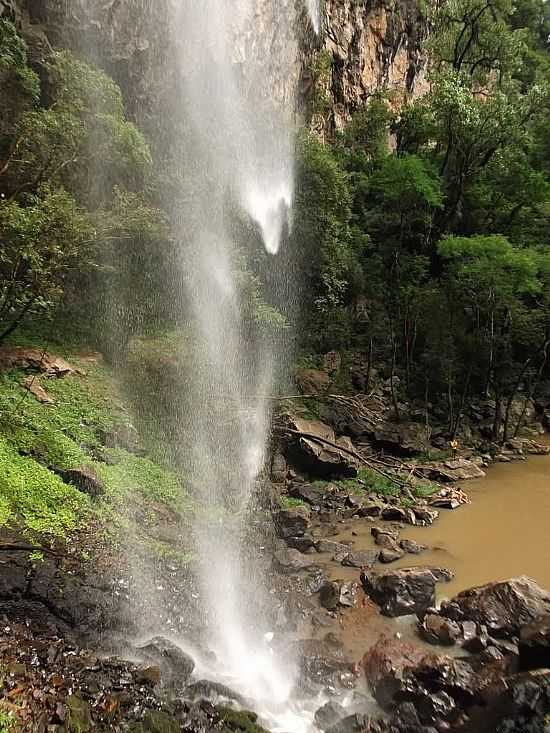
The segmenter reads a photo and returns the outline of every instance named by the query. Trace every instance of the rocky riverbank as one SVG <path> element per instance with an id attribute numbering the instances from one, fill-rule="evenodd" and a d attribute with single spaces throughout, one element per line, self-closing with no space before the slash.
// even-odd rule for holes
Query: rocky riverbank
<path id="1" fill-rule="evenodd" d="M 423 441 L 421 423 L 389 423 L 373 433 L 347 433 L 309 414 L 277 417 L 271 488 L 266 494 L 278 532 L 261 550 L 262 573 L 271 578 L 272 644 L 283 658 L 298 660 L 297 698 L 317 700 L 316 727 L 331 733 L 544 732 L 549 710 L 548 616 L 550 615 L 550 595 L 529 579 L 516 578 L 459 594 L 438 607 L 440 592 L 453 574 L 445 566 L 423 567 L 425 545 L 406 536 L 410 528 L 436 523 L 441 512 L 459 510 L 469 500 L 454 480 L 480 475 L 490 459 L 506 460 L 548 450 L 526 436 L 487 454 L 459 446 L 451 456 Z M 98 408 L 104 395 L 96 358 L 64 360 L 38 350 L 19 350 L 4 353 L 4 397 L 26 394 L 16 432 L 4 425 L 2 439 L 10 449 L 8 460 L 37 466 L 40 478 L 53 475 L 54 489 L 85 497 L 85 505 L 75 505 L 73 524 L 57 508 L 49 520 L 61 529 L 55 537 L 35 531 L 36 516 L 27 514 L 27 524 L 12 522 L 3 528 L 0 560 L 0 732 L 91 733 L 93 731 L 131 731 L 133 733 L 247 731 L 253 733 L 263 730 L 254 713 L 241 712 L 254 707 L 216 677 L 216 661 L 203 645 L 200 594 L 193 580 L 193 558 L 183 529 L 187 510 L 174 502 L 170 473 L 153 467 L 152 458 L 119 404 L 115 423 Z M 64 420 L 62 451 L 49 428 L 59 416 Z M 90 394 L 90 386 L 100 384 L 102 398 Z M 105 534 L 105 521 L 114 522 L 116 533 Z M 358 421 L 356 398 L 341 409 L 354 410 Z M 121 483 L 121 474 L 135 482 L 131 489 Z M 131 495 L 135 504 L 130 511 L 121 512 Z"/>

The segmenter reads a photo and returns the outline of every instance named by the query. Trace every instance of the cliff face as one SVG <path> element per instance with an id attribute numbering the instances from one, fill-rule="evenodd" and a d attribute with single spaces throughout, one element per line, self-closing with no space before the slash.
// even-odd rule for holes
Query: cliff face
<path id="1" fill-rule="evenodd" d="M 299 47 L 296 69 L 291 74 L 286 67 L 284 79 L 274 68 L 273 79 L 265 86 L 280 99 L 291 99 L 296 84 L 301 80 L 300 93 L 301 113 L 311 119 L 311 125 L 321 136 L 329 136 L 343 127 L 355 110 L 365 105 L 374 92 L 382 88 L 390 92 L 393 105 L 398 106 L 407 98 L 426 92 L 426 59 L 422 49 L 428 30 L 428 23 L 421 10 L 421 0 L 323 0 L 324 29 L 318 38 L 308 24 L 304 5 L 298 2 L 296 15 L 297 37 L 282 48 L 280 40 L 289 34 L 279 34 L 278 41 L 266 32 L 266 48 L 251 50 L 257 53 L 296 53 L 295 41 Z M 126 94 L 130 112 L 147 132 L 158 124 L 159 112 L 166 116 L 170 111 L 171 98 L 177 93 L 177 81 L 173 76 L 174 45 L 178 43 L 180 34 L 172 26 L 171 0 L 4 0 L 0 0 L 0 15 L 17 18 L 33 40 L 41 38 L 55 46 L 75 49 L 105 68 L 119 83 Z M 294 5 L 288 0 L 274 6 L 264 0 L 260 0 L 254 22 L 259 25 L 273 23 L 269 8 L 275 7 L 287 26 L 289 15 L 294 19 Z M 322 97 L 321 111 L 312 101 L 315 96 Z M 247 41 L 243 39 L 242 48 L 236 48 L 236 54 L 242 53 Z"/>
<path id="2" fill-rule="evenodd" d="M 313 117 L 313 125 L 318 131 L 330 134 L 342 128 L 356 109 L 365 105 L 374 92 L 382 89 L 388 92 L 393 105 L 400 106 L 404 100 L 424 93 L 428 87 L 426 79 L 426 58 L 423 47 L 428 34 L 428 23 L 417 0 L 324 0 L 325 31 L 316 50 L 310 49 L 308 57 L 324 58 L 317 73 L 308 72 L 307 64 L 304 71 L 304 93 L 324 95 L 323 112 L 316 112 Z M 314 61 L 310 68 L 316 69 Z"/>

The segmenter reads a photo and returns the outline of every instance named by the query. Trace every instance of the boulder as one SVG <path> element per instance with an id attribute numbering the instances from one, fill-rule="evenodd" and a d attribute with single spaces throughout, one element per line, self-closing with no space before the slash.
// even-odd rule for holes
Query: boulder
<path id="1" fill-rule="evenodd" d="M 320 595 L 319 599 L 322 606 L 330 611 L 336 610 L 340 601 L 340 587 L 338 583 L 333 581 L 328 581 L 320 588 Z"/>
<path id="2" fill-rule="evenodd" d="M 453 577 L 451 572 L 442 568 L 411 567 L 388 571 L 374 571 L 370 570 L 361 572 L 361 580 L 365 591 L 370 598 L 380 606 L 381 612 L 385 615 L 393 617 L 411 614 L 423 615 L 425 611 L 435 604 L 435 583 L 441 580 L 449 580 Z"/>
<path id="3" fill-rule="evenodd" d="M 366 652 L 362 660 L 362 664 L 368 684 L 379 704 L 385 709 L 391 709 L 394 705 L 394 698 L 400 689 L 406 670 L 421 663 L 425 656 L 425 652 L 418 647 L 394 637 L 387 636 L 383 634 L 378 640 L 375 645 Z"/>
<path id="4" fill-rule="evenodd" d="M 343 566 L 357 568 L 370 568 L 374 565 L 378 558 L 378 552 L 374 550 L 366 550 L 364 551 L 350 552 L 342 559 L 341 563 Z"/>
<path id="5" fill-rule="evenodd" d="M 423 505 L 417 505 L 412 508 L 412 511 L 415 517 L 417 523 L 421 525 L 430 525 L 439 517 L 439 512 L 436 510 Z"/>
<path id="6" fill-rule="evenodd" d="M 302 394 L 309 395 L 317 395 L 327 391 L 330 384 L 330 375 L 325 371 L 313 369 L 300 369 L 295 375 L 295 380 L 298 387 Z"/>
<path id="7" fill-rule="evenodd" d="M 63 358 L 49 353 L 41 349 L 22 347 L 0 346 L 0 372 L 6 372 L 18 369 L 29 369 L 36 370 L 49 376 L 62 377 L 74 374 L 82 374 L 82 372 L 74 367 Z"/>
<path id="8" fill-rule="evenodd" d="M 350 438 L 343 436 L 338 438 L 331 427 L 319 421 L 310 421 L 295 417 L 287 417 L 288 427 L 293 431 L 287 450 L 288 458 L 300 469 L 323 478 L 330 478 L 334 477 L 347 478 L 356 476 L 359 463 L 358 459 L 354 456 L 355 450 Z"/>
<path id="9" fill-rule="evenodd" d="M 498 680 L 483 692 L 483 707 L 472 711 L 467 722 L 456 729 L 458 733 L 476 733 L 494 731 L 500 731 L 508 733 L 545 733 L 548 729 L 550 706 L 550 671 L 546 669 L 521 673 Z"/>
<path id="10" fill-rule="evenodd" d="M 350 546 L 346 544 L 341 543 L 325 539 L 322 539 L 317 541 L 315 545 L 316 549 L 319 553 L 329 553 L 333 556 L 340 556 L 340 560 L 350 552 Z"/>
<path id="11" fill-rule="evenodd" d="M 520 670 L 525 671 L 544 668 L 550 669 L 550 615 L 542 617 L 522 628 L 520 632 L 519 651 L 519 658 Z"/>
<path id="12" fill-rule="evenodd" d="M 431 428 L 421 423 L 411 422 L 404 422 L 396 423 L 387 421 L 379 424 L 375 427 L 374 434 L 375 439 L 378 444 L 400 454 L 409 455 L 428 451 L 430 447 Z"/>
<path id="13" fill-rule="evenodd" d="M 193 659 L 178 646 L 169 640 L 160 636 L 156 636 L 137 648 L 138 653 L 148 662 L 152 662 L 160 667 L 163 678 L 172 679 L 178 682 L 183 682 L 189 678 L 193 671 L 195 666 Z"/>
<path id="14" fill-rule="evenodd" d="M 461 457 L 440 461 L 433 461 L 425 463 L 417 467 L 426 477 L 436 481 L 447 482 L 451 482 L 481 478 L 486 475 L 484 471 L 475 462 Z"/>
<path id="15" fill-rule="evenodd" d="M 458 621 L 469 620 L 486 626 L 491 635 L 504 638 L 518 635 L 521 628 L 541 617 L 550 614 L 550 593 L 544 590 L 531 578 L 524 576 L 500 582 L 492 583 L 463 591 L 449 601 L 441 604 L 441 614 Z"/>
<path id="16" fill-rule="evenodd" d="M 389 564 L 396 561 L 400 559 L 405 555 L 404 551 L 397 547 L 395 550 L 386 549 L 382 549 L 380 553 L 378 558 L 380 562 L 385 564 Z"/>
<path id="17" fill-rule="evenodd" d="M 290 496 L 305 502 L 313 506 L 320 506 L 323 499 L 324 494 L 322 490 L 310 484 L 295 483 L 290 486 L 288 492 Z"/>
<path id="18" fill-rule="evenodd" d="M 285 573 L 297 571 L 312 567 L 315 564 L 310 555 L 303 554 L 299 550 L 287 547 L 283 547 L 274 553 L 274 558 L 280 570 Z"/>
<path id="19" fill-rule="evenodd" d="M 432 644 L 438 644 L 452 646 L 461 636 L 462 630 L 460 625 L 456 622 L 433 613 L 427 613 L 419 625 L 419 632 L 421 637 L 428 642 Z"/>
<path id="20" fill-rule="evenodd" d="M 424 545 L 420 544 L 413 540 L 407 539 L 402 539 L 399 543 L 400 548 L 405 552 L 409 554 L 419 554 L 428 548 Z"/>
<path id="21" fill-rule="evenodd" d="M 346 716 L 346 709 L 341 705 L 335 702 L 331 701 L 326 703 L 316 711 L 314 718 L 316 726 L 321 730 L 324 731 L 328 730 L 331 726 L 335 725 Z"/>
<path id="22" fill-rule="evenodd" d="M 333 726 L 327 729 L 327 733 L 363 733 L 370 729 L 371 720 L 369 716 L 361 713 L 356 713 L 342 719 Z"/>
<path id="23" fill-rule="evenodd" d="M 381 529 L 377 527 L 370 528 L 376 545 L 380 547 L 391 551 L 398 552 L 400 547 L 397 543 L 398 535 L 397 531 L 388 529 L 388 530 Z"/>
<path id="24" fill-rule="evenodd" d="M 305 532 L 310 526 L 310 510 L 304 506 L 299 506 L 286 509 L 282 509 L 275 514 L 275 523 L 279 536 L 285 539 L 287 538 L 304 536 Z"/>

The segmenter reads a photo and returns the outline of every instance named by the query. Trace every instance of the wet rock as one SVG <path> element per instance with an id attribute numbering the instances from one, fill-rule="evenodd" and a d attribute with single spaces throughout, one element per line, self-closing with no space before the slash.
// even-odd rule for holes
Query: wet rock
<path id="1" fill-rule="evenodd" d="M 150 660 L 159 666 L 163 677 L 183 682 L 192 674 L 195 664 L 192 658 L 171 641 L 158 635 L 136 649 L 146 660 Z"/>
<path id="2" fill-rule="evenodd" d="M 324 539 L 317 541 L 315 547 L 319 553 L 329 553 L 333 555 L 337 555 L 339 554 L 343 556 L 349 554 L 350 550 L 350 546 L 345 544 L 329 540 Z"/>
<path id="3" fill-rule="evenodd" d="M 368 550 L 364 551 L 360 551 L 348 553 L 341 561 L 342 566 L 351 567 L 362 569 L 363 568 L 370 568 L 374 565 L 378 558 L 378 552 L 373 550 Z"/>
<path id="4" fill-rule="evenodd" d="M 287 448 L 287 455 L 297 467 L 309 473 L 325 478 L 337 477 L 342 478 L 353 477 L 357 476 L 358 459 L 354 457 L 355 450 L 351 440 L 345 436 L 337 438 L 332 427 L 318 421 L 308 421 L 301 418 L 287 416 L 288 427 L 294 432 Z"/>
<path id="5" fill-rule="evenodd" d="M 92 468 L 86 466 L 82 466 L 74 469 L 65 469 L 53 468 L 52 470 L 66 483 L 76 486 L 81 492 L 85 493 L 94 498 L 103 495 L 105 487 L 103 482 Z"/>
<path id="6" fill-rule="evenodd" d="M 150 665 L 139 669 L 136 674 L 136 678 L 138 682 L 150 683 L 154 685 L 160 684 L 161 680 L 161 671 L 160 666 L 156 665 Z"/>
<path id="7" fill-rule="evenodd" d="M 431 525 L 438 517 L 440 513 L 436 510 L 423 505 L 420 505 L 412 507 L 412 511 L 416 519 L 416 522 L 423 525 Z"/>
<path id="8" fill-rule="evenodd" d="M 323 492 L 320 488 L 315 487 L 310 484 L 294 483 L 289 489 L 289 495 L 304 502 L 313 506 L 320 506 L 323 498 Z"/>
<path id="9" fill-rule="evenodd" d="M 386 564 L 389 564 L 396 561 L 400 559 L 405 555 L 404 551 L 397 547 L 395 550 L 386 549 L 382 549 L 379 555 L 379 562 Z"/>
<path id="10" fill-rule="evenodd" d="M 423 725 L 439 724 L 443 721 L 453 721 L 458 717 L 459 709 L 453 697 L 443 690 L 433 694 L 424 696 L 418 703 L 418 712 L 420 720 Z"/>
<path id="11" fill-rule="evenodd" d="M 336 724 L 346 716 L 346 709 L 341 705 L 332 701 L 326 703 L 315 712 L 315 723 L 317 727 L 324 731 L 328 730 L 332 726 Z"/>
<path id="12" fill-rule="evenodd" d="M 369 501 L 367 502 L 363 502 L 357 511 L 357 515 L 361 517 L 380 517 L 380 516 L 385 505 L 379 501 Z"/>
<path id="13" fill-rule="evenodd" d="M 308 568 L 315 564 L 311 557 L 302 553 L 295 549 L 289 548 L 281 548 L 274 553 L 274 560 L 283 572 L 291 572 Z"/>
<path id="14" fill-rule="evenodd" d="M 491 583 L 461 592 L 451 600 L 441 604 L 441 614 L 458 621 L 469 620 L 486 626 L 491 635 L 505 638 L 512 635 L 517 635 L 522 627 L 550 613 L 550 592 L 543 590 L 533 579 L 524 576 L 496 583 Z"/>
<path id="15" fill-rule="evenodd" d="M 399 542 L 400 548 L 405 552 L 409 554 L 419 554 L 428 548 L 426 546 L 418 543 L 413 540 L 408 539 L 404 539 Z"/>
<path id="16" fill-rule="evenodd" d="M 339 604 L 344 607 L 353 607 L 356 602 L 356 596 L 358 587 L 357 583 L 345 583 L 340 586 L 339 600 Z"/>
<path id="17" fill-rule="evenodd" d="M 295 380 L 298 387 L 303 394 L 310 395 L 317 395 L 327 391 L 330 384 L 330 375 L 325 371 L 313 369 L 300 369 L 295 375 Z"/>
<path id="18" fill-rule="evenodd" d="M 520 633 L 519 650 L 519 656 L 520 670 L 526 671 L 544 668 L 550 669 L 550 615 L 547 615 L 522 628 Z"/>
<path id="19" fill-rule="evenodd" d="M 435 583 L 441 580 L 448 580 L 453 576 L 449 571 L 438 568 L 413 567 L 387 571 L 363 571 L 360 576 L 365 592 L 380 606 L 381 612 L 385 615 L 393 617 L 415 613 L 421 615 L 435 603 Z"/>
<path id="20" fill-rule="evenodd" d="M 423 661 L 425 654 L 421 649 L 394 637 L 382 635 L 374 646 L 369 649 L 363 657 L 362 664 L 367 681 L 378 703 L 385 709 L 392 709 L 394 705 L 394 698 L 401 688 L 405 673 L 407 669 L 418 665 Z"/>
<path id="21" fill-rule="evenodd" d="M 471 711 L 468 722 L 457 728 L 458 733 L 477 733 L 488 731 L 500 731 L 508 733 L 545 733 L 548 728 L 548 716 L 550 709 L 550 673 L 547 669 L 522 673 L 498 680 L 483 693 L 483 706 Z"/>
<path id="22" fill-rule="evenodd" d="M 297 550 L 302 553 L 310 552 L 311 551 L 315 551 L 315 542 L 314 538 L 310 535 L 303 534 L 303 536 L 293 537 L 287 537 L 285 540 L 287 545 L 292 548 Z"/>
<path id="23" fill-rule="evenodd" d="M 370 728 L 370 717 L 361 713 L 355 713 L 355 714 L 345 717 L 333 726 L 328 729 L 326 733 L 362 733 Z"/>
<path id="24" fill-rule="evenodd" d="M 274 515 L 275 523 L 279 536 L 283 538 L 296 537 L 303 536 L 310 526 L 310 510 L 304 506 L 300 506 L 281 510 Z"/>
<path id="25" fill-rule="evenodd" d="M 395 505 L 390 504 L 384 507 L 381 512 L 381 518 L 386 521 L 408 522 L 408 513 L 406 509 L 402 507 Z"/>
<path id="26" fill-rule="evenodd" d="M 443 618 L 436 614 L 429 613 L 424 616 L 423 620 L 419 625 L 419 632 L 422 638 L 432 644 L 438 644 L 451 646 L 460 638 L 462 630 L 459 624 L 449 619 Z"/>
<path id="27" fill-rule="evenodd" d="M 200 680 L 184 688 L 183 697 L 186 699 L 194 702 L 202 700 L 207 700 L 218 704 L 220 700 L 232 701 L 242 705 L 246 704 L 244 698 L 239 694 L 226 685 L 208 680 Z"/>
<path id="28" fill-rule="evenodd" d="M 330 611 L 335 611 L 339 605 L 340 599 L 340 587 L 338 583 L 331 580 L 323 585 L 320 590 L 320 602 L 323 607 Z"/>
<path id="29" fill-rule="evenodd" d="M 407 455 L 429 451 L 430 445 L 431 428 L 421 423 L 409 422 L 403 422 L 397 423 L 389 422 L 385 422 L 376 426 L 374 433 L 375 439 L 379 445 L 390 448 L 392 451 Z"/>
<path id="30" fill-rule="evenodd" d="M 397 530 L 389 529 L 381 529 L 377 527 L 370 528 L 376 545 L 385 549 L 394 551 L 398 551 L 399 547 L 397 543 L 398 535 Z"/>
<path id="31" fill-rule="evenodd" d="M 288 466 L 285 458 L 283 454 L 277 451 L 273 456 L 271 466 L 271 478 L 274 484 L 284 484 L 288 474 Z"/>
<path id="32" fill-rule="evenodd" d="M 302 682 L 326 685 L 349 686 L 349 682 L 353 681 L 352 665 L 345 655 L 340 645 L 335 645 L 331 640 L 306 639 L 291 645 L 290 653 L 299 661 L 300 675 Z"/>

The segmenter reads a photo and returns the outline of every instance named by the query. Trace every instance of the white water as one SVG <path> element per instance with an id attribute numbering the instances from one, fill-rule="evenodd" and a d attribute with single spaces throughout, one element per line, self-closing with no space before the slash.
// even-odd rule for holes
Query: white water
<path id="1" fill-rule="evenodd" d="M 321 26 L 321 0 L 306 0 L 307 7 L 309 15 L 311 22 L 316 34 L 319 34 Z"/>
<path id="2" fill-rule="evenodd" d="M 288 227 L 293 194 L 293 91 L 291 82 L 295 67 L 291 34 L 295 22 L 293 0 L 181 0 L 174 8 L 174 24 L 180 40 L 178 66 L 181 113 L 188 126 L 182 134 L 182 178 L 189 183 L 181 204 L 182 259 L 187 276 L 185 297 L 192 309 L 194 367 L 189 388 L 192 431 L 189 459 L 189 475 L 200 496 L 200 507 L 194 529 L 200 568 L 199 577 L 208 645 L 218 658 L 208 677 L 228 683 L 249 700 L 274 731 L 305 733 L 311 729 L 313 713 L 293 700 L 294 676 L 292 661 L 278 658 L 267 643 L 269 604 L 264 572 L 257 566 L 257 553 L 250 552 L 256 479 L 263 465 L 270 416 L 266 401 L 257 397 L 269 393 L 276 360 L 268 341 L 251 335 L 245 325 L 240 254 L 232 218 L 239 207 L 255 222 L 266 250 L 276 256 L 284 230 Z"/>

